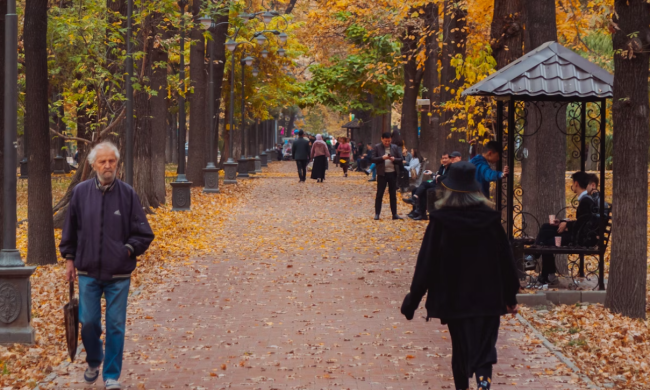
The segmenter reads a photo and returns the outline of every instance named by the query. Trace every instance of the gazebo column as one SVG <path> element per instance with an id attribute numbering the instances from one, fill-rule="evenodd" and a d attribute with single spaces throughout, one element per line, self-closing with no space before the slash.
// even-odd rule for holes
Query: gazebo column
<path id="1" fill-rule="evenodd" d="M 514 237 L 514 181 L 515 159 L 515 134 L 516 130 L 515 117 L 515 98 L 511 96 L 508 105 L 508 146 L 507 151 L 508 165 L 511 170 L 511 174 L 507 175 L 507 222 L 506 220 L 508 237 L 511 241 Z"/>

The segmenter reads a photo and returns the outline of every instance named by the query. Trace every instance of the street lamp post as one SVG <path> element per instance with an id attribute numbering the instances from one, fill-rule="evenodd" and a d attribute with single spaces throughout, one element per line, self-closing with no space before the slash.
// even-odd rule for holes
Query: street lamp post
<path id="1" fill-rule="evenodd" d="M 217 122 L 215 118 L 214 109 L 215 100 L 214 95 L 214 39 L 208 42 L 209 48 L 209 116 L 210 136 L 208 160 L 207 166 L 203 169 L 204 173 L 204 180 L 205 184 L 203 192 L 208 193 L 219 193 L 218 181 L 219 175 L 219 169 L 215 166 L 214 159 L 214 152 L 215 138 L 218 138 L 218 132 L 216 129 Z"/>
<path id="2" fill-rule="evenodd" d="M 0 252 L 0 299 L 3 303 L 0 313 L 0 344 L 17 343 L 33 344 L 35 340 L 35 334 L 31 324 L 31 291 L 30 278 L 36 267 L 26 267 L 16 246 L 17 196 L 16 156 L 17 138 L 17 107 L 18 95 L 17 82 L 18 78 L 17 69 L 18 18 L 16 12 L 16 0 L 7 0 L 7 13 L 5 17 L 5 57 L 4 124 L 4 146 L 3 167 L 4 171 L 3 228 L 3 248 Z"/>
<path id="3" fill-rule="evenodd" d="M 254 136 L 254 146 L 253 150 L 254 158 L 254 163 L 255 173 L 262 173 L 262 163 L 261 158 L 259 152 L 260 147 L 259 146 L 259 139 L 260 125 L 259 120 L 257 120 L 255 125 Z"/>
<path id="4" fill-rule="evenodd" d="M 250 177 L 249 160 L 246 155 L 247 147 L 246 143 L 245 116 L 245 69 L 246 65 L 252 65 L 253 61 L 253 58 L 248 56 L 241 60 L 242 69 L 241 92 L 241 122 L 240 126 L 241 138 L 241 150 L 238 168 L 238 177 L 245 178 Z M 233 69 L 235 64 L 233 61 Z"/>
<path id="5" fill-rule="evenodd" d="M 264 120 L 261 125 L 262 137 L 262 151 L 260 155 L 261 164 L 261 168 L 268 167 L 268 140 L 267 136 L 268 124 L 268 120 Z"/>
<path id="6" fill-rule="evenodd" d="M 230 99 L 229 122 L 229 156 L 227 161 L 224 165 L 225 177 L 224 184 L 236 184 L 237 182 L 236 178 L 238 163 L 234 161 L 233 157 L 234 113 L 234 98 L 235 64 L 235 52 L 238 45 L 235 41 L 231 39 L 226 44 L 227 49 L 232 52 L 230 87 Z"/>
<path id="7" fill-rule="evenodd" d="M 184 55 L 185 33 L 184 13 L 188 2 L 187 0 L 179 0 L 178 3 L 181 13 L 181 27 L 180 50 L 180 66 L 179 75 L 181 92 L 179 94 L 179 116 L 178 163 L 178 174 L 175 181 L 171 183 L 172 189 L 172 211 L 186 211 L 190 210 L 191 204 L 191 189 L 192 182 L 188 181 L 185 174 L 185 169 L 186 157 L 185 153 L 186 133 L 186 117 L 184 92 L 185 80 L 185 60 Z"/>

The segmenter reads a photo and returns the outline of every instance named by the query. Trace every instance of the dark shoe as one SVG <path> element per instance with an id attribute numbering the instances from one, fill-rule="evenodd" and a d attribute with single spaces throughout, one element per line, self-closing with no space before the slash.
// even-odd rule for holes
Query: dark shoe
<path id="1" fill-rule="evenodd" d="M 370 182 L 376 182 L 376 179 L 369 179 L 371 180 L 367 180 Z"/>
<path id="2" fill-rule="evenodd" d="M 94 384 L 98 378 L 99 376 L 100 371 L 99 366 L 94 368 L 88 366 L 84 373 L 84 381 L 88 384 Z"/>
<path id="3" fill-rule="evenodd" d="M 413 199 L 411 198 L 402 198 L 403 201 L 408 204 L 413 205 L 414 203 L 413 204 Z"/>
<path id="4" fill-rule="evenodd" d="M 348 174 L 346 173 L 345 172 L 344 177 L 348 177 Z"/>
<path id="5" fill-rule="evenodd" d="M 419 215 L 419 213 L 415 210 L 414 210 L 408 214 L 407 213 L 407 217 L 412 218 L 413 218 Z"/>
<path id="6" fill-rule="evenodd" d="M 392 218 L 394 220 L 403 220 L 404 218 L 398 215 L 393 215 Z"/>
<path id="7" fill-rule="evenodd" d="M 363 171 L 366 175 L 370 175 L 371 172 L 369 170 L 365 170 Z"/>
<path id="8" fill-rule="evenodd" d="M 418 215 L 412 218 L 413 220 L 417 221 L 424 220 L 428 220 L 428 216 L 427 215 L 419 214 L 418 212 Z"/>
<path id="9" fill-rule="evenodd" d="M 376 214 L 374 218 L 374 220 L 379 220 L 380 218 L 380 214 Z"/>

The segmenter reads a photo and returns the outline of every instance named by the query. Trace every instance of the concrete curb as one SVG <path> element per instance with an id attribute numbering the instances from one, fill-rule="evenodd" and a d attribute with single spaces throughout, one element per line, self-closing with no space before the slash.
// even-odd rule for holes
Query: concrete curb
<path id="1" fill-rule="evenodd" d="M 548 306 L 551 304 L 559 305 L 563 304 L 570 305 L 578 303 L 604 304 L 606 295 L 606 291 L 547 291 L 545 292 L 538 292 L 534 294 L 517 294 L 517 299 L 519 303 L 530 307 L 541 306 Z"/>
<path id="2" fill-rule="evenodd" d="M 537 338 L 541 340 L 544 346 L 559 359 L 562 363 L 566 364 L 569 368 L 585 382 L 588 384 L 588 388 L 593 389 L 600 389 L 604 386 L 600 386 L 595 383 L 588 377 L 580 372 L 580 369 L 567 357 L 553 344 L 549 340 L 544 337 L 542 333 L 538 331 L 535 327 L 520 314 L 517 314 L 516 317 L 519 322 L 529 328 Z"/>
<path id="3" fill-rule="evenodd" d="M 68 367 L 72 363 L 66 360 L 58 365 L 50 374 L 37 384 L 37 386 L 32 390 L 42 390 L 39 386 L 48 384 L 54 381 L 58 377 L 57 372 L 64 368 Z M 145 285 L 141 285 L 138 289 L 134 290 L 131 294 L 131 297 L 135 297 L 141 294 L 141 293 Z M 83 344 L 80 340 L 80 343 L 76 352 L 76 356 L 80 355 L 83 349 Z"/>

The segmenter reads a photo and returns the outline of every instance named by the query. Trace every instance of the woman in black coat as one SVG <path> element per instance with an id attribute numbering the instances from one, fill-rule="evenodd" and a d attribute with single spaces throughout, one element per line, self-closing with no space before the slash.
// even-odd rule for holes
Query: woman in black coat
<path id="1" fill-rule="evenodd" d="M 426 302 L 427 318 L 439 318 L 443 324 L 447 324 L 452 341 L 452 367 L 456 389 L 465 390 L 469 388 L 469 380 L 475 373 L 479 390 L 486 390 L 490 388 L 493 364 L 497 362 L 496 345 L 501 316 L 517 310 L 516 295 L 520 287 L 514 259 L 507 236 L 502 226 L 500 213 L 492 209 L 489 202 L 481 193 L 475 178 L 475 166 L 468 162 L 459 162 L 452 165 L 441 183 L 436 209 L 430 216 L 431 221 L 426 231 L 418 258 L 410 291 L 405 298 L 401 311 L 410 321 L 424 294 L 428 292 Z"/>

